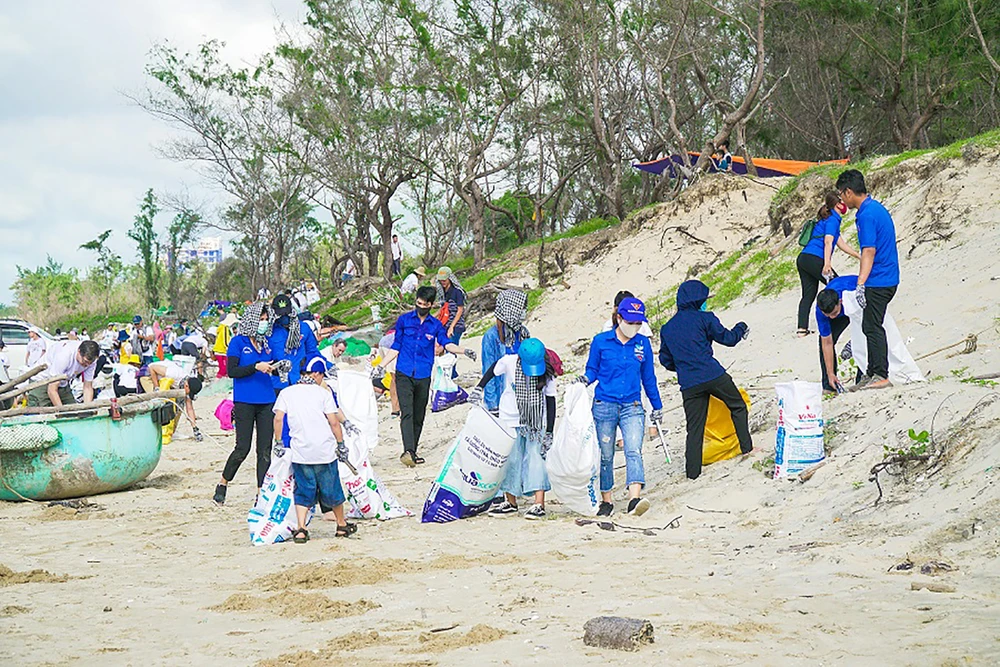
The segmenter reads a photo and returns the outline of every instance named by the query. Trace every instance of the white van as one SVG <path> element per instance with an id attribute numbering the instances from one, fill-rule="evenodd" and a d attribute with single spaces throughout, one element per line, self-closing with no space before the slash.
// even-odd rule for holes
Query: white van
<path id="1" fill-rule="evenodd" d="M 23 370 L 26 363 L 26 349 L 29 341 L 28 330 L 32 325 L 23 320 L 13 319 L 0 319 L 0 338 L 5 344 L 5 352 L 9 361 L 10 373 L 16 376 Z M 40 335 L 45 339 L 47 344 L 56 340 L 54 336 L 39 328 Z M 9 380 L 4 368 L 0 367 L 0 382 Z"/>

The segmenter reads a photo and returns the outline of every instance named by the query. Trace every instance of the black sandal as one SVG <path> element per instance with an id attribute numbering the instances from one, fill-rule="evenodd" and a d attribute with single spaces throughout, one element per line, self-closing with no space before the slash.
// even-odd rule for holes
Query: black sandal
<path id="1" fill-rule="evenodd" d="M 415 464 L 423 464 L 426 462 L 424 458 L 418 456 L 414 456 L 413 459 Z"/>
<path id="2" fill-rule="evenodd" d="M 358 528 L 356 523 L 346 522 L 345 521 L 345 525 L 349 533 L 350 534 L 354 534 L 356 533 Z"/>
<path id="3" fill-rule="evenodd" d="M 346 538 L 350 536 L 353 532 L 348 525 L 338 525 L 336 530 L 335 537 L 341 537 Z"/>
<path id="4" fill-rule="evenodd" d="M 300 528 L 293 531 L 293 539 L 294 543 L 303 544 L 309 541 L 309 535 L 308 531 L 304 528 Z"/>

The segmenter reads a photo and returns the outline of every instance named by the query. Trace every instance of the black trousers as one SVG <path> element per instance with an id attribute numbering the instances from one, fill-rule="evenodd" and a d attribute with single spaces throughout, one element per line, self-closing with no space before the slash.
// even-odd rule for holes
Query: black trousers
<path id="1" fill-rule="evenodd" d="M 833 358 L 834 372 L 838 370 L 838 355 L 836 349 L 836 344 L 839 338 L 850 325 L 850 318 L 843 314 L 835 318 L 830 321 L 833 344 L 834 345 Z M 830 391 L 834 391 L 835 389 L 829 379 L 823 356 L 822 337 L 820 337 L 819 346 L 819 357 L 821 370 L 822 384 L 822 389 Z"/>
<path id="2" fill-rule="evenodd" d="M 746 403 L 732 379 L 727 373 L 718 378 L 681 391 L 687 424 L 686 453 L 686 474 L 689 479 L 696 479 L 701 474 L 705 427 L 707 418 L 710 398 L 713 396 L 724 402 L 730 411 L 742 453 L 749 453 L 753 447 L 748 422 L 748 412 Z"/>
<path id="3" fill-rule="evenodd" d="M 392 259 L 392 275 L 396 276 L 401 275 L 401 259 Z"/>
<path id="4" fill-rule="evenodd" d="M 877 375 L 888 379 L 888 351 L 887 338 L 883 324 L 888 305 L 895 295 L 897 287 L 892 287 L 866 287 L 865 293 L 866 305 L 863 312 L 862 329 L 867 341 L 868 366 L 867 375 L 872 376 Z"/>
<path id="5" fill-rule="evenodd" d="M 807 253 L 799 253 L 796 263 L 800 279 L 802 294 L 798 308 L 798 329 L 808 329 L 809 321 L 809 312 L 818 293 L 820 283 L 825 285 L 827 281 L 822 275 L 824 259 Z"/>
<path id="6" fill-rule="evenodd" d="M 257 488 L 261 486 L 270 464 L 272 444 L 274 439 L 273 420 L 273 403 L 265 404 L 254 404 L 234 402 L 233 417 L 236 434 L 236 446 L 226 462 L 222 476 L 228 482 L 232 481 L 240 466 L 249 454 L 254 431 L 256 428 L 256 458 Z"/>
<path id="7" fill-rule="evenodd" d="M 430 389 L 430 378 L 417 379 L 401 373 L 397 371 L 393 380 L 397 383 L 397 394 L 400 410 L 401 434 L 404 452 L 409 452 L 415 456 L 423 426 Z"/>

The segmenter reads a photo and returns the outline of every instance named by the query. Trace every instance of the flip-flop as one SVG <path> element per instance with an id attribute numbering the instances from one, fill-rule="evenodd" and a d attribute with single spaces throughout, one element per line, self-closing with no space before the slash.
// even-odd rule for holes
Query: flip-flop
<path id="1" fill-rule="evenodd" d="M 426 462 L 424 458 L 417 456 L 416 455 L 413 459 L 414 463 L 418 465 L 423 464 Z"/>
<path id="2" fill-rule="evenodd" d="M 812 331 L 807 329 L 798 329 L 796 332 L 796 336 L 800 338 L 803 338 L 809 335 L 811 335 Z"/>
<path id="3" fill-rule="evenodd" d="M 305 543 L 309 541 L 309 532 L 304 528 L 294 530 L 293 535 L 293 539 L 294 543 L 301 544 Z"/>

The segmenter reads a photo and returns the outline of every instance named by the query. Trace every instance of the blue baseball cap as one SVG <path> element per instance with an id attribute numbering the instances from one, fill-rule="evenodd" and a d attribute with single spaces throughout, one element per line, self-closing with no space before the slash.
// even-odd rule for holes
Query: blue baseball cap
<path id="1" fill-rule="evenodd" d="M 139 323 L 143 320 L 142 316 L 137 314 L 133 317 L 132 322 L 135 324 Z"/>
<path id="2" fill-rule="evenodd" d="M 520 360 L 523 373 L 527 376 L 532 377 L 539 377 L 545 375 L 546 369 L 545 359 L 546 355 L 546 349 L 543 343 L 537 338 L 530 338 L 523 341 L 520 346 L 517 353 Z"/>
<path id="3" fill-rule="evenodd" d="M 621 301 L 618 307 L 617 314 L 624 320 L 628 322 L 646 322 L 645 307 L 642 301 L 633 297 L 627 297 Z"/>
<path id="4" fill-rule="evenodd" d="M 327 362 L 325 358 L 317 356 L 309 360 L 306 365 L 305 370 L 306 373 L 320 373 L 325 374 L 327 371 Z"/>

